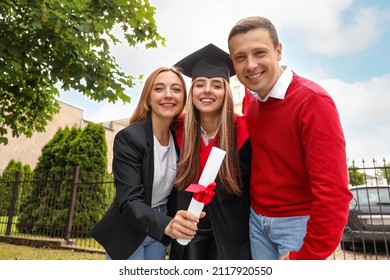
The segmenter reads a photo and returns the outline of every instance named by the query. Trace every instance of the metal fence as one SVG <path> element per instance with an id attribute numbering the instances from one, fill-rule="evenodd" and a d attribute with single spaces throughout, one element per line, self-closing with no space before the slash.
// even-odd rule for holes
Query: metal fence
<path id="1" fill-rule="evenodd" d="M 81 172 L 76 166 L 73 171 L 49 172 L 42 174 L 22 174 L 18 172 L 14 174 L 3 175 L 0 180 L 0 237 L 14 237 L 14 239 L 28 239 L 38 243 L 44 241 L 48 244 L 58 244 L 75 248 L 96 249 L 102 249 L 98 243 L 87 234 L 91 226 L 99 220 L 113 199 L 115 191 L 112 175 L 105 175 Z"/>
<path id="2" fill-rule="evenodd" d="M 72 172 L 50 172 L 39 175 L 17 173 L 0 176 L 0 240 L 8 242 L 12 239 L 25 240 L 24 244 L 32 244 L 32 242 L 47 242 L 44 244 L 57 244 L 52 247 L 59 246 L 77 249 L 96 251 L 103 251 L 101 246 L 87 234 L 92 225 L 99 220 L 113 199 L 115 191 L 114 182 L 111 175 L 103 176 L 96 174 L 81 172 L 76 166 Z M 351 205 L 350 215 L 343 239 L 339 247 L 329 258 L 334 260 L 349 259 L 389 259 L 388 239 L 390 222 L 390 202 L 382 201 L 379 212 L 374 212 L 375 207 L 371 207 L 365 215 L 367 221 L 377 225 L 376 229 L 368 229 L 372 231 L 380 229 L 373 240 L 362 240 L 359 236 L 368 230 L 367 225 L 361 224 L 355 229 L 355 236 L 348 235 L 348 229 L 352 218 L 360 217 L 362 208 Z M 361 168 L 353 162 L 349 169 L 350 181 L 360 185 L 359 187 L 369 186 L 373 189 L 377 186 L 386 186 L 389 193 L 390 188 L 386 178 L 389 178 L 390 170 L 385 161 L 380 165 L 375 161 L 368 167 L 363 160 Z M 100 212 L 93 209 L 100 207 Z M 351 189 L 357 188 L 351 185 Z"/>
<path id="3" fill-rule="evenodd" d="M 385 259 L 389 260 L 390 244 L 390 189 L 389 185 L 390 171 L 390 166 L 384 158 L 382 162 L 374 161 L 367 163 L 364 160 L 359 163 L 353 162 L 349 169 L 350 189 L 353 194 L 353 198 L 350 205 L 348 221 L 344 230 L 340 246 L 343 256 L 348 259 Z"/>

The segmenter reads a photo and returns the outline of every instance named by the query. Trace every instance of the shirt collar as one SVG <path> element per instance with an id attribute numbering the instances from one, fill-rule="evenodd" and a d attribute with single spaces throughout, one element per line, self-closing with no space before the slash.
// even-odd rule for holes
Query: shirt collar
<path id="1" fill-rule="evenodd" d="M 219 125 L 217 129 L 212 136 L 208 136 L 207 133 L 202 126 L 200 126 L 201 130 L 201 135 L 202 139 L 204 142 L 206 146 L 210 143 L 212 142 L 219 130 Z"/>
<path id="2" fill-rule="evenodd" d="M 286 66 L 280 66 L 283 70 L 283 72 L 273 87 L 267 95 L 263 98 L 260 97 L 257 93 L 250 90 L 248 91 L 253 95 L 261 102 L 265 102 L 267 101 L 269 97 L 271 97 L 279 99 L 284 99 L 285 96 L 288 88 L 292 80 L 293 76 L 293 74 L 291 70 L 286 68 L 288 67 Z"/>

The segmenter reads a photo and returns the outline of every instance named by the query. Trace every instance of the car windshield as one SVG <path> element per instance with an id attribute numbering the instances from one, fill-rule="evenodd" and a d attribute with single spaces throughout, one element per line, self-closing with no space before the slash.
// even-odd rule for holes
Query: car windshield
<path id="1" fill-rule="evenodd" d="M 353 189 L 352 192 L 354 196 L 358 201 L 361 206 L 375 205 L 384 204 L 390 204 L 390 188 L 377 188 L 373 187 L 371 188 L 370 188 Z"/>

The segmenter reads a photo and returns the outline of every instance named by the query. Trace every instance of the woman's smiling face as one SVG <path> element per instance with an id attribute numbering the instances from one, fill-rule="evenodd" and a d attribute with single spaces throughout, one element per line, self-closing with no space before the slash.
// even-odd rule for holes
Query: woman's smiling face
<path id="1" fill-rule="evenodd" d="M 168 118 L 172 119 L 176 116 L 182 111 L 184 104 L 184 88 L 181 81 L 178 76 L 174 73 L 170 71 L 166 71 L 159 74 L 154 81 L 152 89 L 149 98 L 149 102 L 152 109 L 152 115 L 157 116 L 161 118 Z"/>
<path id="2" fill-rule="evenodd" d="M 192 100 L 195 107 L 201 114 L 218 114 L 219 111 L 223 104 L 225 96 L 225 91 L 224 78 L 220 77 L 209 78 L 203 77 L 197 77 L 193 82 L 192 95 Z"/>

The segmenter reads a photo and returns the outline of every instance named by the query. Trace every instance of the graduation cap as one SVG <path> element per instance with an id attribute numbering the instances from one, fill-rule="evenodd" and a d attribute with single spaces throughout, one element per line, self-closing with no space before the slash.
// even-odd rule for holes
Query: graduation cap
<path id="1" fill-rule="evenodd" d="M 200 77 L 205 77 L 209 78 L 218 77 L 223 77 L 228 81 L 231 76 L 235 75 L 234 67 L 229 54 L 212 44 L 208 44 L 208 45 L 196 51 L 179 61 L 173 66 L 180 69 L 183 74 L 193 79 Z"/>

